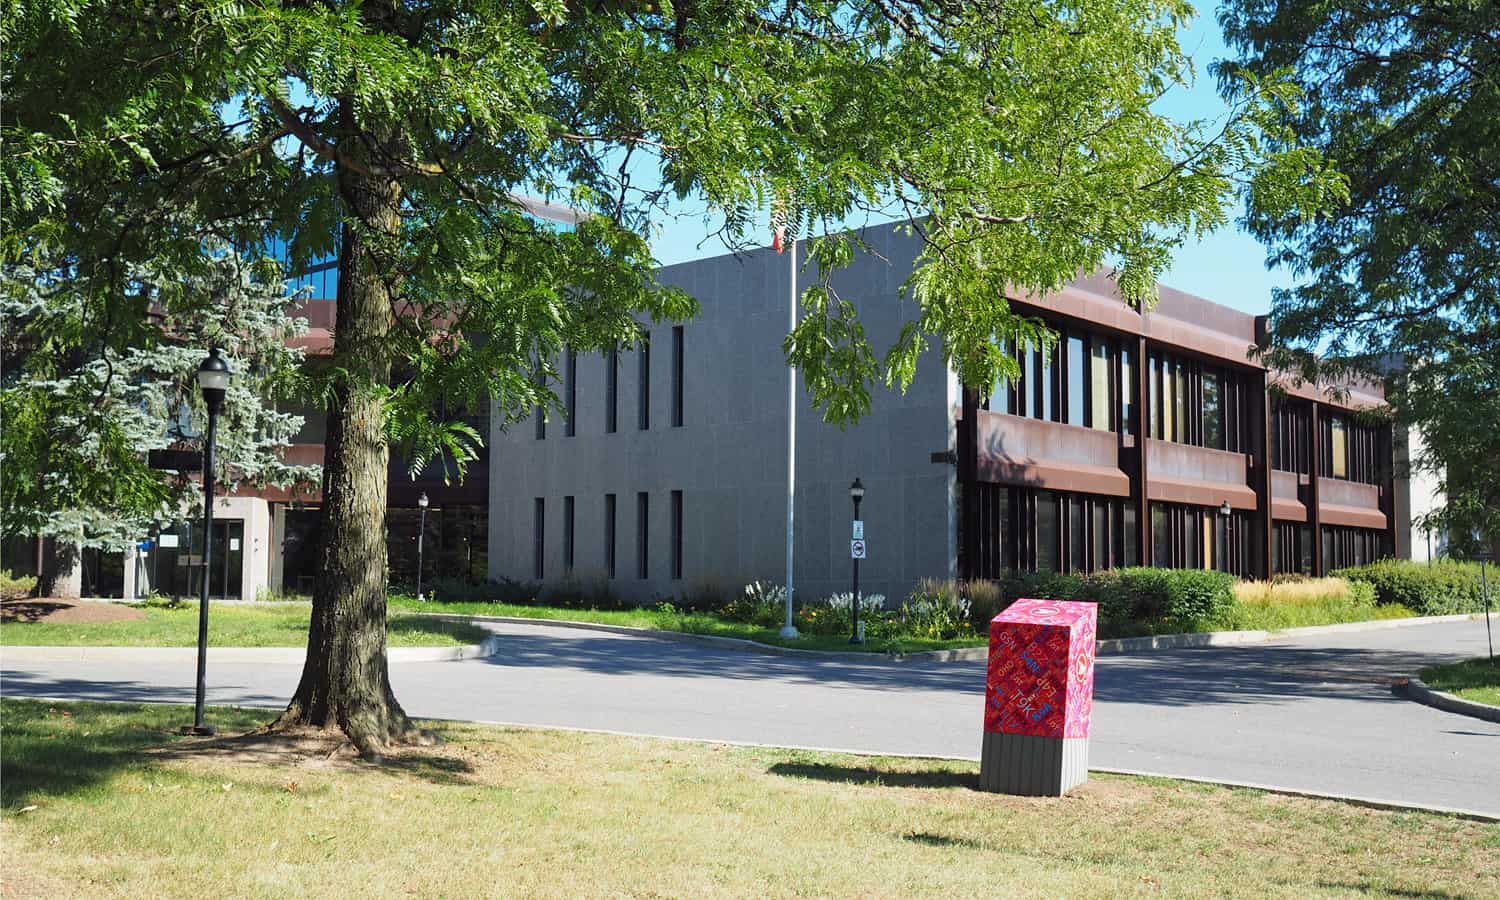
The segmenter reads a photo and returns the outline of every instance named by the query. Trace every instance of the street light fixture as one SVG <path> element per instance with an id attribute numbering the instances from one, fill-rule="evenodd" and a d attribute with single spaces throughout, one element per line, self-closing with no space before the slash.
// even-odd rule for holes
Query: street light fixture
<path id="1" fill-rule="evenodd" d="M 860 609 L 859 568 L 860 557 L 856 554 L 852 560 L 853 565 L 852 607 L 853 613 L 851 644 L 863 644 L 863 637 L 860 626 L 859 614 Z M 866 490 L 857 476 L 848 491 L 853 502 L 853 531 L 855 539 L 863 539 L 862 523 L 860 519 L 860 505 Z"/>
<path id="2" fill-rule="evenodd" d="M 1230 501 L 1224 500 L 1219 507 L 1219 514 L 1224 517 L 1228 518 L 1232 513 L 1232 507 Z"/>
<path id="3" fill-rule="evenodd" d="M 429 499 L 425 492 L 421 492 L 417 502 L 420 509 L 420 521 L 418 539 L 418 562 L 416 584 L 417 599 L 420 603 L 423 599 L 422 586 L 423 556 L 423 541 L 425 533 L 425 518 L 429 504 Z"/>
<path id="4" fill-rule="evenodd" d="M 204 519 L 195 702 L 194 725 L 182 727 L 183 734 L 214 735 L 217 729 L 205 722 L 207 628 L 210 578 L 212 570 L 214 459 L 217 420 L 233 372 L 220 354 L 220 348 L 214 347 L 197 368 L 197 379 L 208 412 L 208 424 L 204 447 L 203 476 Z"/>

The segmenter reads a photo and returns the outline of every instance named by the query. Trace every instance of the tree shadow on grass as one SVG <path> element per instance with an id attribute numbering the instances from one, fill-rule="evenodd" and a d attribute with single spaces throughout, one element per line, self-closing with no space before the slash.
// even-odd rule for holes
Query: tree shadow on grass
<path id="1" fill-rule="evenodd" d="M 1453 900 L 1464 895 L 1436 889 L 1415 889 L 1395 887 L 1390 885 L 1365 881 L 1328 881 L 1324 880 L 1316 883 L 1318 887 L 1324 890 L 1349 891 L 1369 895 L 1379 895 L 1408 898 L 1418 898 L 1418 900 Z"/>
<path id="2" fill-rule="evenodd" d="M 259 766 L 284 772 L 307 766 L 328 766 L 351 772 L 392 772 L 440 784 L 467 784 L 473 769 L 468 762 L 435 748 L 399 748 L 378 764 L 358 760 L 341 736 L 325 733 L 320 739 L 265 733 L 266 710 L 212 707 L 208 718 L 222 733 L 210 738 L 178 736 L 177 728 L 192 721 L 191 707 L 143 704 L 5 700 L 3 742 L 0 746 L 0 808 L 11 813 L 45 798 L 62 797 L 99 788 L 124 771 L 174 762 L 198 762 Z"/>
<path id="3" fill-rule="evenodd" d="M 192 720 L 190 709 L 136 704 L 9 700 L 5 701 L 3 744 L 0 748 L 0 807 L 11 812 L 44 797 L 59 797 L 104 785 L 120 771 L 147 763 L 149 749 L 175 739 L 173 729 Z M 260 724 L 266 714 L 255 710 L 216 709 L 215 720 L 222 728 L 250 728 Z"/>
<path id="4" fill-rule="evenodd" d="M 782 762 L 774 764 L 768 769 L 768 773 L 785 777 L 803 778 L 830 782 L 895 787 L 934 788 L 978 788 L 978 774 L 971 772 L 957 772 L 941 770 L 901 770 L 827 764 Z"/>

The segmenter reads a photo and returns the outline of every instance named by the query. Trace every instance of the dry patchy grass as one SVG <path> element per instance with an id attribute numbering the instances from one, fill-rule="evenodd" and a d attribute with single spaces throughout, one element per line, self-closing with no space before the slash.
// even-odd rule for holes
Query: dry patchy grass
<path id="1" fill-rule="evenodd" d="M 447 745 L 398 755 L 379 767 L 346 758 L 325 735 L 303 734 L 281 746 L 261 738 L 204 741 L 171 737 L 166 731 L 185 716 L 182 708 L 5 702 L 4 789 L 5 896 L 202 896 L 206 891 L 239 896 L 1006 896 L 1283 896 L 1388 894 L 1429 897 L 1500 895 L 1500 826 L 1162 780 L 1097 776 L 1074 795 L 1060 799 L 1016 798 L 978 793 L 974 764 L 875 758 L 443 723 Z M 217 709 L 214 719 L 227 727 L 250 728 L 263 713 Z"/>

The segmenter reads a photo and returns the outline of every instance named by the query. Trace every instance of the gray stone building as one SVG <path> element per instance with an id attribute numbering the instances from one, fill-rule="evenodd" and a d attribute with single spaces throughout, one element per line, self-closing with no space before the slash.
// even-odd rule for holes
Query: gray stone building
<path id="1" fill-rule="evenodd" d="M 1291 382 L 1252 353 L 1264 320 L 1164 286 L 1155 309 L 1143 315 L 1123 305 L 1107 275 L 1092 275 L 1045 297 L 1011 296 L 1012 309 L 1044 320 L 1059 335 L 1055 349 L 1005 345 L 1023 375 L 1013 383 L 962 387 L 934 348 L 923 357 L 907 394 L 875 390 L 869 415 L 846 431 L 825 424 L 801 393 L 797 417 L 795 586 L 802 601 L 849 589 L 850 483 L 857 476 L 867 488 L 862 511 L 870 557 L 862 565 L 862 588 L 897 602 L 922 576 L 995 577 L 1012 568 L 1085 572 L 1131 565 L 1219 569 L 1246 578 L 1295 571 L 1315 575 L 1385 556 L 1410 554 L 1409 487 L 1394 460 L 1399 448 L 1388 422 L 1365 411 L 1384 405 L 1380 384 L 1348 384 L 1335 391 Z M 787 328 L 788 260 L 767 249 L 670 266 L 662 275 L 701 300 L 701 315 L 691 323 L 650 325 L 650 347 L 564 361 L 561 391 L 570 414 L 492 432 L 488 574 L 531 581 L 607 581 L 617 594 L 639 602 L 712 590 L 732 594 L 750 580 L 784 581 L 787 372 L 781 346 Z M 899 294 L 918 249 L 916 240 L 883 226 L 863 235 L 871 248 L 835 281 L 840 293 L 854 302 L 874 346 L 888 346 L 917 310 Z"/>
<path id="2" fill-rule="evenodd" d="M 556 388 L 572 410 L 571 420 L 556 413 L 540 429 L 534 420 L 491 432 L 489 575 L 552 583 L 570 573 L 584 583 L 607 580 L 616 594 L 639 602 L 711 589 L 732 594 L 754 579 L 785 582 L 787 370 L 781 344 L 787 329 L 789 258 L 762 249 L 670 266 L 661 275 L 700 300 L 701 314 L 690 323 L 648 325 L 650 350 L 584 355 L 560 366 L 565 382 Z M 862 507 L 869 556 L 861 565 L 861 591 L 901 598 L 918 578 L 954 574 L 954 468 L 932 462 L 932 454 L 952 448 L 958 388 L 937 351 L 927 351 L 906 394 L 876 389 L 868 416 L 844 430 L 825 424 L 799 387 L 796 463 L 795 586 L 799 599 L 850 589 L 850 483 L 858 476 L 868 490 Z M 916 240 L 882 227 L 866 234 L 877 254 L 865 254 L 837 279 L 840 292 L 856 301 L 867 334 L 877 347 L 889 344 L 916 308 L 898 294 L 917 250 Z"/>

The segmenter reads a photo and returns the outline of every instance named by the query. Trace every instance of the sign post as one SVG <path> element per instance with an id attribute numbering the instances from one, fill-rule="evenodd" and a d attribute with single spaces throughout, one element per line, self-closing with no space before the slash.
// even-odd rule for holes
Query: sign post
<path id="1" fill-rule="evenodd" d="M 860 621 L 859 561 L 865 558 L 866 552 L 863 523 L 859 512 L 865 489 L 858 476 L 851 485 L 850 494 L 853 504 L 851 555 L 853 570 L 852 601 L 852 631 L 850 644 L 863 644 L 863 630 Z"/>

